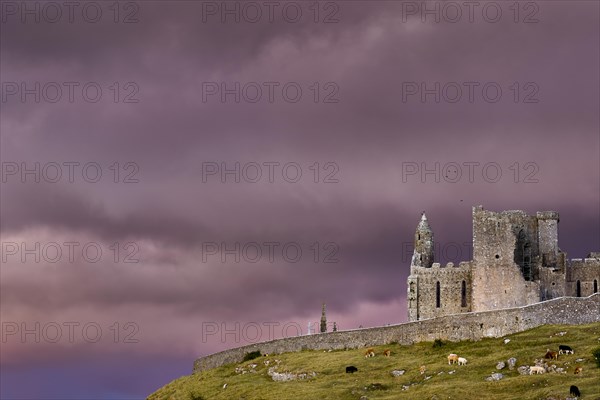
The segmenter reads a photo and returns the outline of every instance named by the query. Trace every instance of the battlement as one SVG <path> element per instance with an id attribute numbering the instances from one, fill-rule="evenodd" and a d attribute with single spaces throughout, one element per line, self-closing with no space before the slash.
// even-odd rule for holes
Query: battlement
<path id="1" fill-rule="evenodd" d="M 569 260 L 570 263 L 573 264 L 583 263 L 584 264 L 596 265 L 600 264 L 600 259 L 598 258 L 574 258 Z"/>
<path id="2" fill-rule="evenodd" d="M 555 211 L 538 211 L 536 214 L 537 219 L 540 220 L 559 220 L 559 213 Z"/>

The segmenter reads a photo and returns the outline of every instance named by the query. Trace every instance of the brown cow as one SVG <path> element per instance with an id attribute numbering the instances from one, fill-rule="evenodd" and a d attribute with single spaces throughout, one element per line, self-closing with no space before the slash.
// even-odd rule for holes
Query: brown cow
<path id="1" fill-rule="evenodd" d="M 558 353 L 553 351 L 550 351 L 550 349 L 547 349 L 547 353 L 546 353 L 544 358 L 549 359 L 559 360 L 558 359 Z"/>
<path id="2" fill-rule="evenodd" d="M 459 362 L 458 361 L 459 356 L 456 354 L 451 354 L 447 356 L 448 362 L 449 365 Z"/>

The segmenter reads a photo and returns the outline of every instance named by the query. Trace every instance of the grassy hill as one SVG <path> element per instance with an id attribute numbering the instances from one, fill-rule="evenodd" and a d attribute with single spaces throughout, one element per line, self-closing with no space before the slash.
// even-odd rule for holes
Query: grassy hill
<path id="1" fill-rule="evenodd" d="M 177 379 L 149 396 L 147 400 L 162 400 L 271 399 L 275 400 L 296 399 L 318 400 L 323 399 L 347 400 L 370 399 L 470 399 L 485 400 L 564 399 L 569 397 L 569 387 L 573 384 L 579 387 L 583 399 L 600 399 L 600 371 L 591 352 L 600 346 L 600 323 L 576 326 L 547 325 L 509 336 L 510 342 L 505 345 L 504 338 L 482 340 L 477 342 L 444 342 L 440 347 L 429 341 L 406 347 L 396 344 L 374 347 L 377 357 L 365 358 L 363 349 L 332 351 L 328 352 L 306 351 L 261 357 L 237 364 L 232 364 Z M 550 363 L 566 369 L 566 373 L 548 373 L 541 375 L 519 375 L 516 369 L 496 371 L 496 364 L 512 357 L 517 358 L 516 367 L 523 365 L 534 365 L 534 359 L 544 357 L 547 347 L 557 352 L 559 344 L 570 345 L 575 351 L 575 355 L 560 355 L 559 360 Z M 309 373 L 316 372 L 316 377 L 277 383 L 266 372 L 275 364 L 278 372 Z M 466 366 L 448 365 L 447 356 L 450 352 L 469 359 Z M 494 372 L 504 373 L 504 378 L 490 383 L 484 379 Z M 345 374 L 345 366 L 355 365 L 359 371 L 353 374 Z M 391 370 L 406 370 L 402 376 L 391 376 Z M 392 349 L 391 357 L 381 356 L 384 349 Z M 574 375 L 575 366 L 583 366 L 582 374 Z M 424 364 L 426 373 L 420 374 L 419 368 Z M 562 337 L 558 332 L 566 332 Z"/>

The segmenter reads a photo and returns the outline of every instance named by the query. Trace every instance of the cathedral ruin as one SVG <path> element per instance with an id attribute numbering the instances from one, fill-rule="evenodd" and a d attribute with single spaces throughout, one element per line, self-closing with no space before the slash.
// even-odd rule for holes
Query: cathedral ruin
<path id="1" fill-rule="evenodd" d="M 408 321 L 428 319 L 445 315 L 519 307 L 564 296 L 583 297 L 597 292 L 600 279 L 600 252 L 592 252 L 584 259 L 568 259 L 558 246 L 558 232 L 559 214 L 554 211 L 542 211 L 531 217 L 521 210 L 497 212 L 484 210 L 482 206 L 475 206 L 472 213 L 473 225 L 473 259 L 456 265 L 449 263 L 444 266 L 434 262 L 434 238 L 427 217 L 423 214 L 415 232 L 414 249 L 408 280 Z"/>

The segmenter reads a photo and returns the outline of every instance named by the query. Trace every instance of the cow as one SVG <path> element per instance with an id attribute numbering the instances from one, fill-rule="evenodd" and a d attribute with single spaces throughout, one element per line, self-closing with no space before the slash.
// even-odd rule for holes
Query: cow
<path id="1" fill-rule="evenodd" d="M 347 366 L 346 369 L 346 373 L 353 373 L 358 371 L 358 369 L 354 366 Z"/>
<path id="2" fill-rule="evenodd" d="M 420 373 L 421 375 L 425 374 L 426 370 L 426 366 L 425 365 L 421 365 L 423 366 L 420 366 L 419 371 L 420 369 Z"/>
<path id="3" fill-rule="evenodd" d="M 391 350 L 387 349 L 385 350 L 384 350 L 383 354 L 385 357 L 389 357 L 391 354 Z"/>
<path id="4" fill-rule="evenodd" d="M 550 349 L 547 349 L 547 353 L 545 354 L 544 358 L 549 359 L 559 360 L 558 359 L 558 353 L 556 352 L 550 351 Z"/>
<path id="5" fill-rule="evenodd" d="M 583 367 L 581 366 L 579 366 L 575 368 L 574 373 L 575 374 L 577 375 L 578 374 L 582 373 Z"/>
<path id="6" fill-rule="evenodd" d="M 570 388 L 570 395 L 573 396 L 578 397 L 576 398 L 581 397 L 581 394 L 577 386 L 573 385 L 571 385 Z"/>
<path id="7" fill-rule="evenodd" d="M 468 361 L 466 358 L 460 357 L 458 359 L 458 365 L 466 365 Z"/>
<path id="8" fill-rule="evenodd" d="M 574 352 L 570 346 L 564 345 L 559 345 L 559 354 L 574 354 Z"/>
<path id="9" fill-rule="evenodd" d="M 451 354 L 447 356 L 448 362 L 449 366 L 450 365 L 458 362 L 458 358 L 459 358 L 457 354 Z"/>
<path id="10" fill-rule="evenodd" d="M 365 354 L 365 358 L 371 357 L 375 357 L 375 353 L 373 349 L 371 348 L 370 348 L 366 350 Z"/>
<path id="11" fill-rule="evenodd" d="M 530 371 L 530 375 L 537 374 L 544 374 L 545 372 L 545 371 L 544 367 L 538 366 L 530 366 L 529 371 Z"/>

